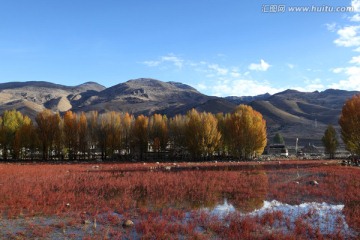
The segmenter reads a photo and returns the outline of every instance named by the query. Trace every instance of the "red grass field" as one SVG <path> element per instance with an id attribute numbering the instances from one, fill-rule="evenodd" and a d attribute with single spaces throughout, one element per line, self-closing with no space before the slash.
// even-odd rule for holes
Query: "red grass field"
<path id="1" fill-rule="evenodd" d="M 0 164 L 0 239 L 230 239 L 356 239 L 360 231 L 360 168 L 340 166 L 337 161 L 288 161 L 234 163 L 193 163 L 109 164 L 105 163 L 73 164 Z M 265 200 L 270 201 L 274 200 L 293 205 L 310 202 L 345 205 L 342 211 L 350 231 L 345 231 L 340 227 L 342 220 L 337 218 L 335 224 L 329 220 L 328 227 L 331 231 L 323 231 L 318 226 L 309 224 L 313 210 L 299 216 L 293 222 L 281 212 L 275 211 L 261 215 L 250 215 L 254 210 L 262 207 Z M 213 214 L 210 210 L 223 203 L 225 199 L 237 210 L 224 216 Z M 134 227 L 124 227 L 123 222 L 128 219 L 134 222 Z M 312 181 L 317 181 L 318 185 L 308 184 Z"/>

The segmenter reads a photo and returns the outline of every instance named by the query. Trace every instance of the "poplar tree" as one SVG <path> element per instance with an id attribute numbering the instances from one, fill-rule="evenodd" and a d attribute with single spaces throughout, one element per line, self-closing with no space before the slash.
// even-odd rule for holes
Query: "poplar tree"
<path id="1" fill-rule="evenodd" d="M 188 119 L 186 125 L 185 132 L 187 147 L 189 151 L 193 158 L 197 159 L 201 157 L 211 157 L 217 149 L 220 143 L 221 135 L 219 131 L 217 126 L 218 122 L 214 115 L 210 113 L 200 113 L 193 109 L 186 114 Z"/>
<path id="2" fill-rule="evenodd" d="M 46 109 L 39 113 L 38 113 L 35 119 L 37 124 L 37 131 L 39 138 L 41 147 L 42 155 L 42 160 L 47 160 L 52 157 L 52 151 L 55 144 L 59 147 L 59 144 L 61 144 L 61 131 L 60 127 L 61 119 L 58 113 L 56 114 L 52 113 L 50 110 Z"/>
<path id="3" fill-rule="evenodd" d="M 143 157 L 143 154 L 147 152 L 148 148 L 148 128 L 149 118 L 143 115 L 139 115 L 135 120 L 133 129 L 132 130 L 132 142 L 133 148 L 136 152 L 140 153 L 140 158 L 142 161 Z"/>
<path id="4" fill-rule="evenodd" d="M 322 136 L 322 141 L 324 145 L 325 149 L 325 153 L 329 154 L 329 158 L 332 159 L 334 158 L 335 154 L 339 144 L 337 137 L 336 131 L 332 125 L 328 125 L 327 129 L 326 129 L 323 138 Z"/>
<path id="5" fill-rule="evenodd" d="M 228 122 L 229 139 L 230 145 L 230 150 L 234 156 L 241 158 L 248 159 L 261 154 L 263 152 L 267 142 L 266 123 L 261 114 L 253 109 L 249 106 L 243 105 L 239 105 L 236 109 L 234 113 L 229 117 Z"/>
<path id="6" fill-rule="evenodd" d="M 155 114 L 149 118 L 149 136 L 153 150 L 156 152 L 165 151 L 168 143 L 168 122 L 167 117 L 159 114 Z"/>
<path id="7" fill-rule="evenodd" d="M 347 150 L 354 154 L 360 155 L 360 110 L 359 112 L 360 106 L 360 95 L 355 95 L 350 99 L 346 101 L 342 109 L 339 121 L 339 125 L 341 126 L 341 135 L 344 142 Z"/>
<path id="8" fill-rule="evenodd" d="M 78 122 L 76 114 L 71 111 L 67 111 L 64 116 L 63 119 L 63 133 L 64 141 L 68 155 L 69 160 L 77 159 L 76 158 L 76 157 L 78 149 Z"/>

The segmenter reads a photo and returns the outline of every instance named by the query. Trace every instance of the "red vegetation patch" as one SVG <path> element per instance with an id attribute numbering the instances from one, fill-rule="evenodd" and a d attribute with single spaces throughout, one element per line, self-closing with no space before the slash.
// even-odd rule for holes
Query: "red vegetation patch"
<path id="1" fill-rule="evenodd" d="M 27 165 L 13 164 L 0 164 L 0 209 L 4 223 L 1 238 L 21 236 L 47 238 L 77 236 L 95 238 L 120 238 L 126 237 L 150 239 L 162 239 L 182 237 L 205 239 L 213 238 L 236 239 L 286 239 L 348 237 L 323 235 L 319 231 L 300 219 L 296 221 L 294 230 L 275 231 L 274 227 L 277 222 L 287 222 L 281 212 L 268 213 L 259 218 L 245 217 L 235 214 L 227 216 L 223 219 L 200 210 L 206 208 L 210 209 L 227 199 L 228 203 L 233 205 L 237 211 L 245 213 L 261 207 L 265 200 L 276 200 L 290 204 L 299 204 L 305 202 L 325 202 L 333 204 L 345 204 L 344 213 L 348 224 L 355 230 L 360 229 L 360 169 L 353 167 L 342 167 L 335 162 L 315 161 L 284 161 L 265 163 L 216 163 L 138 164 L 85 164 L 69 165 L 31 164 Z M 122 224 L 127 218 L 135 222 L 135 228 L 125 228 Z M 33 222 L 38 218 L 49 219 L 39 225 Z M 12 225 L 11 221 L 17 223 L 22 220 L 27 223 L 22 227 L 18 224 Z M 316 181 L 318 185 L 308 184 L 312 181 Z"/>

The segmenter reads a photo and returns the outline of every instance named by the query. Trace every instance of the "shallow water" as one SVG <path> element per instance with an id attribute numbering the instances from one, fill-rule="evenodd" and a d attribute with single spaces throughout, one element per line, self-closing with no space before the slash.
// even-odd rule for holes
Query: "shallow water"
<path id="1" fill-rule="evenodd" d="M 305 223 L 310 224 L 314 229 L 318 229 L 323 234 L 333 234 L 339 231 L 345 235 L 354 235 L 357 233 L 352 229 L 350 228 L 346 222 L 345 216 L 342 211 L 345 205 L 341 204 L 335 205 L 323 202 L 323 203 L 310 202 L 297 205 L 292 205 L 280 202 L 276 200 L 266 201 L 265 200 L 262 207 L 251 212 L 245 213 L 238 210 L 230 203 L 225 199 L 223 203 L 216 205 L 213 209 L 204 208 L 203 210 L 207 211 L 212 215 L 217 216 L 221 219 L 223 219 L 230 214 L 238 214 L 243 217 L 250 217 L 261 218 L 266 214 L 281 213 L 282 218 L 288 221 L 276 221 L 273 226 L 274 229 L 285 232 L 295 230 L 296 222 L 300 219 Z M 287 225 L 284 223 L 287 222 Z"/>

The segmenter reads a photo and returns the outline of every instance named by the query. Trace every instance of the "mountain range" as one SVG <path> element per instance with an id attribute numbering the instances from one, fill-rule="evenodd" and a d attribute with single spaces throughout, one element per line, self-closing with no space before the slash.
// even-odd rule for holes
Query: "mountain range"
<path id="1" fill-rule="evenodd" d="M 288 90 L 271 95 L 267 94 L 255 96 L 230 96 L 224 98 L 204 95 L 192 87 L 178 82 L 165 82 L 148 78 L 133 79 L 108 88 L 94 82 L 89 82 L 76 86 L 67 86 L 46 82 L 35 81 L 25 82 L 10 82 L 0 84 L 0 113 L 6 110 L 15 109 L 33 118 L 45 108 L 61 112 L 69 110 L 76 112 L 96 110 L 100 113 L 111 111 L 118 111 L 127 112 L 137 115 L 141 114 L 150 115 L 156 113 L 165 114 L 170 117 L 179 114 L 184 114 L 192 108 L 202 111 L 217 113 L 221 112 L 225 113 L 232 112 L 238 104 L 249 104 L 256 110 L 262 113 L 267 122 L 269 140 L 277 133 L 281 133 L 287 144 L 294 145 L 297 137 L 301 146 L 310 143 L 320 145 L 320 140 L 328 124 L 333 124 L 339 131 L 338 120 L 342 107 L 345 101 L 360 92 L 330 89 L 320 92 L 302 92 L 294 90 Z"/>

